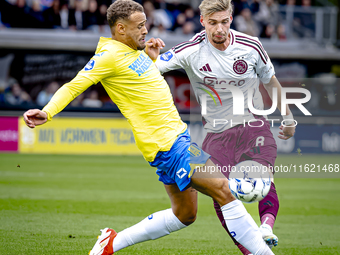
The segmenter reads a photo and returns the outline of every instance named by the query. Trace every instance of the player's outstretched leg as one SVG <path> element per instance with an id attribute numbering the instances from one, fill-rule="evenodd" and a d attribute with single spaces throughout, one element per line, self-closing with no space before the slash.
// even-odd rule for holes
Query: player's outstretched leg
<path id="1" fill-rule="evenodd" d="M 110 229 L 104 229 L 97 242 L 89 254 L 92 255 L 110 255 L 126 247 L 142 242 L 159 238 L 186 227 L 195 221 L 197 210 L 197 191 L 191 188 L 181 192 L 175 183 L 170 185 L 165 185 L 165 188 L 171 200 L 172 208 L 154 213 L 150 215 L 140 222 L 122 231 L 115 235 L 106 233 L 112 230 Z"/>
<path id="2" fill-rule="evenodd" d="M 259 202 L 259 210 L 261 222 L 260 230 L 264 241 L 265 241 L 270 248 L 277 246 L 278 242 L 278 237 L 273 233 L 272 229 L 275 222 L 276 216 L 278 212 L 279 206 L 279 202 L 274 183 L 272 182 L 270 190 L 268 194 L 264 199 Z M 218 217 L 222 225 L 228 233 L 232 238 L 234 242 L 238 247 L 242 254 L 248 255 L 252 253 L 249 251 L 232 237 L 227 227 L 220 207 L 218 203 L 214 200 L 214 207 Z"/>
<path id="3" fill-rule="evenodd" d="M 263 240 L 261 232 L 253 219 L 246 210 L 242 202 L 234 198 L 229 189 L 228 184 L 228 179 L 219 171 L 204 171 L 196 171 L 192 177 L 192 187 L 200 192 L 213 198 L 220 205 L 223 218 L 230 233 L 233 238 L 249 250 L 253 254 L 271 255 L 273 253 Z M 208 167 L 213 167 L 215 166 L 209 158 L 206 165 Z"/>
<path id="4" fill-rule="evenodd" d="M 230 233 L 226 225 L 221 209 L 220 205 L 215 201 L 214 202 L 214 207 L 217 215 L 222 225 L 229 235 L 235 244 L 244 255 L 249 255 L 252 253 L 248 251 L 248 250 L 235 240 L 235 239 Z"/>
<path id="5" fill-rule="evenodd" d="M 268 194 L 264 199 L 259 202 L 259 211 L 261 222 L 260 230 L 264 239 L 269 246 L 270 247 L 277 246 L 278 244 L 278 236 L 274 235 L 272 230 L 274 225 L 279 208 L 279 202 L 275 186 L 275 185 L 272 181 L 271 185 L 270 190 Z"/>
<path id="6" fill-rule="evenodd" d="M 97 242 L 89 254 L 92 255 L 110 255 L 122 249 L 135 244 L 146 241 L 156 239 L 169 234 L 182 228 L 187 227 L 183 223 L 179 221 L 177 217 L 173 213 L 171 208 L 166 210 L 157 212 L 147 217 L 140 222 L 120 232 L 113 237 L 108 237 L 108 234 L 102 233 Z"/>

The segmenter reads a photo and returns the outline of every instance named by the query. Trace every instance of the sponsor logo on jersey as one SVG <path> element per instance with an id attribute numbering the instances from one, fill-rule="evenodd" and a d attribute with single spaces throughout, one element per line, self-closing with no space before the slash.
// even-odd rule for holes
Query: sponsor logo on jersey
<path id="1" fill-rule="evenodd" d="M 146 72 L 148 70 L 152 63 L 152 61 L 150 58 L 143 54 L 139 54 L 141 55 L 129 66 L 130 69 L 134 71 L 140 76 Z"/>
<path id="2" fill-rule="evenodd" d="M 235 80 L 227 79 L 212 77 L 204 77 L 203 83 L 210 86 L 214 88 L 216 88 L 217 91 L 222 91 L 226 88 L 218 88 L 222 86 L 218 86 L 220 85 L 224 85 L 222 84 L 236 86 L 240 87 L 247 83 L 245 79 L 237 79 Z"/>
<path id="3" fill-rule="evenodd" d="M 208 90 L 206 88 L 210 89 L 217 97 L 221 105 L 222 105 L 222 102 L 220 97 L 216 90 L 211 86 L 203 82 L 204 83 L 198 82 L 199 84 L 205 86 L 202 88 L 203 87 L 198 87 L 198 89 L 200 89 L 208 94 L 213 100 L 216 106 L 217 106 L 217 103 L 215 99 L 213 94 Z"/>
<path id="4" fill-rule="evenodd" d="M 167 62 L 171 60 L 173 58 L 173 54 L 169 51 L 167 52 L 165 52 L 165 53 L 161 55 L 160 59 Z"/>
<path id="5" fill-rule="evenodd" d="M 201 71 L 213 72 L 212 71 L 212 69 L 211 69 L 209 64 L 204 65 L 202 68 L 198 69 Z"/>
<path id="6" fill-rule="evenodd" d="M 93 69 L 95 64 L 95 60 L 92 60 L 92 59 L 86 64 L 85 69 L 85 71 L 89 71 Z"/>
<path id="7" fill-rule="evenodd" d="M 176 175 L 181 179 L 185 176 L 187 175 L 187 171 L 183 168 L 182 168 L 176 172 Z"/>
<path id="8" fill-rule="evenodd" d="M 236 60 L 233 65 L 233 69 L 235 73 L 239 74 L 243 74 L 247 71 L 248 67 L 247 63 L 243 60 Z"/>

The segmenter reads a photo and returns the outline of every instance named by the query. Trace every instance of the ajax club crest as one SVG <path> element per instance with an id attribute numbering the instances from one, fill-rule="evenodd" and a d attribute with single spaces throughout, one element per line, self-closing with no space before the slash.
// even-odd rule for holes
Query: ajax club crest
<path id="1" fill-rule="evenodd" d="M 248 67 L 247 63 L 243 60 L 239 60 L 235 61 L 233 65 L 233 69 L 236 74 L 243 74 L 247 71 Z"/>

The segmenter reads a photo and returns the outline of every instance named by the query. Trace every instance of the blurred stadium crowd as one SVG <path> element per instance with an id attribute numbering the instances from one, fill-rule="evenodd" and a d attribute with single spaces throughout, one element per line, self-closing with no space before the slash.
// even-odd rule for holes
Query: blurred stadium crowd
<path id="1" fill-rule="evenodd" d="M 41 108 L 47 104 L 50 100 L 55 92 L 59 89 L 62 84 L 61 82 L 57 81 L 48 82 L 44 87 L 38 86 L 29 93 L 24 89 L 16 79 L 12 78 L 8 82 L 7 87 L 2 91 L 0 91 L 0 106 L 4 106 L 8 109 L 24 109 L 32 107 L 37 107 Z M 118 109 L 114 104 L 108 97 L 102 87 L 103 86 L 97 87 L 92 88 L 81 94 L 75 99 L 71 102 L 69 107 L 79 111 L 79 108 L 94 108 L 92 109 L 99 108 L 111 110 L 114 109 Z"/>
<path id="2" fill-rule="evenodd" d="M 16 28 L 41 28 L 60 29 L 77 31 L 80 30 L 87 30 L 100 33 L 109 32 L 109 28 L 106 19 L 106 10 L 113 0 L 2 0 L 0 5 L 1 27 Z M 274 0 L 234 0 L 234 21 L 232 24 L 232 28 L 250 35 L 265 38 L 276 38 L 280 40 L 286 40 L 285 27 L 280 14 L 278 6 L 283 5 L 301 6 L 307 9 L 311 6 L 311 0 L 281 0 L 281 3 Z M 178 0 L 135 0 L 143 5 L 148 19 L 147 26 L 151 36 L 167 37 L 176 34 L 192 35 L 200 31 L 202 27 L 199 21 L 199 12 L 197 4 L 191 4 L 196 1 L 190 1 L 186 4 Z M 306 36 L 314 30 L 314 23 L 312 18 L 305 14 L 304 15 L 296 16 L 294 20 L 296 24 L 296 36 L 301 37 Z"/>

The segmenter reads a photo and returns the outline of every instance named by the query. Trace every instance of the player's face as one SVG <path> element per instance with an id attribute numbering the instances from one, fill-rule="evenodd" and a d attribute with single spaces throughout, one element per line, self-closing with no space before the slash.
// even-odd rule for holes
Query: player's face
<path id="1" fill-rule="evenodd" d="M 221 12 L 217 12 L 205 17 L 201 16 L 201 23 L 205 28 L 207 34 L 211 42 L 218 45 L 219 44 L 224 44 L 227 40 L 232 20 L 232 16 L 229 11 L 219 11 Z"/>
<path id="2" fill-rule="evenodd" d="M 146 17 L 145 13 L 141 12 L 136 12 L 132 14 L 131 13 L 130 19 L 126 22 L 125 26 L 126 30 L 126 42 L 130 48 L 137 50 L 143 50 L 146 46 L 145 42 L 145 38 L 148 32 L 145 26 L 146 21 Z"/>

